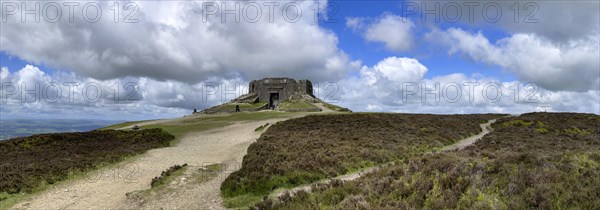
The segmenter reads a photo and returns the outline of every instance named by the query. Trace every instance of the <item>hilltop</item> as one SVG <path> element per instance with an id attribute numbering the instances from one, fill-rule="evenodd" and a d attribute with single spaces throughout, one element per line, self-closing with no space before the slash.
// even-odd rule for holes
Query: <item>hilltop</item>
<path id="1" fill-rule="evenodd" d="M 312 82 L 308 80 L 297 80 L 289 78 L 263 78 L 265 79 L 251 81 L 248 88 L 249 92 L 246 94 L 238 97 L 229 102 L 201 111 L 200 113 L 210 114 L 219 113 L 229 113 L 239 111 L 250 111 L 273 110 L 291 112 L 318 112 L 330 110 L 337 111 L 351 111 L 348 109 L 333 105 L 325 102 L 314 96 Z"/>

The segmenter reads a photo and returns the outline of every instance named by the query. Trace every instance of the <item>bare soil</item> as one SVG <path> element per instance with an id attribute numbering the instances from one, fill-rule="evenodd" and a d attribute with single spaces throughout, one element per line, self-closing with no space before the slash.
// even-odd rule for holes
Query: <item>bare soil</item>
<path id="1" fill-rule="evenodd" d="M 267 123 L 272 124 L 286 119 L 273 119 L 267 120 L 236 124 L 216 129 L 186 135 L 176 146 L 150 150 L 144 154 L 113 166 L 98 170 L 86 177 L 60 183 L 51 189 L 32 196 L 30 199 L 13 206 L 14 209 L 94 209 L 149 208 L 156 209 L 160 208 L 207 209 L 223 209 L 219 188 L 222 182 L 232 171 L 237 170 L 248 147 L 252 143 L 260 136 L 260 132 L 255 132 L 256 128 Z M 215 163 L 223 163 L 226 167 L 221 174 L 212 179 L 197 185 L 186 185 L 185 180 L 181 181 L 182 187 L 162 196 L 154 197 L 150 200 L 127 198 L 126 193 L 149 189 L 151 180 L 173 165 L 187 164 L 196 168 Z"/>
<path id="2" fill-rule="evenodd" d="M 328 113 L 333 112 L 337 112 L 326 107 L 321 103 L 315 103 L 313 104 L 322 110 L 321 112 Z"/>

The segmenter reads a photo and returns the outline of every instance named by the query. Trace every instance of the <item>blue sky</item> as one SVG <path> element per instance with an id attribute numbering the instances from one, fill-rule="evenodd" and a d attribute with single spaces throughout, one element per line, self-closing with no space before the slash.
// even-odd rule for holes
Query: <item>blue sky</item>
<path id="1" fill-rule="evenodd" d="M 426 41 L 421 40 L 418 46 L 405 52 L 392 52 L 388 50 L 380 43 L 371 43 L 364 40 L 361 36 L 347 27 L 345 23 L 347 17 L 366 17 L 375 19 L 385 14 L 392 14 L 400 16 L 403 14 L 403 8 L 407 4 L 403 1 L 334 1 L 336 10 L 334 17 L 337 21 L 325 20 L 321 21 L 322 26 L 335 32 L 339 38 L 340 42 L 339 44 L 340 48 L 352 55 L 353 59 L 360 59 L 365 64 L 370 66 L 374 65 L 383 58 L 392 56 L 403 57 L 413 57 L 418 58 L 421 63 L 426 65 L 430 70 L 427 75 L 429 78 L 446 74 L 459 72 L 467 74 L 481 74 L 486 76 L 495 77 L 502 81 L 511 81 L 515 79 L 511 75 L 504 73 L 497 67 L 488 65 L 484 65 L 456 56 L 451 56 L 445 51 L 438 51 L 436 46 L 429 46 Z M 490 41 L 493 42 L 508 35 L 507 33 L 498 28 L 490 27 L 470 27 L 466 24 L 459 24 L 467 30 L 476 31 L 483 31 Z M 420 14 L 404 16 L 424 28 L 417 29 L 415 34 L 418 38 L 428 32 L 426 28 L 432 23 L 422 21 Z M 457 24 L 449 24 L 443 22 L 436 26 L 443 29 L 451 27 L 457 27 Z M 430 15 L 425 20 L 435 18 Z"/>
<path id="2" fill-rule="evenodd" d="M 497 78 L 503 81 L 511 81 L 515 78 L 509 74 L 504 73 L 498 68 L 494 66 L 485 65 L 457 56 L 452 56 L 444 51 L 436 51 L 436 46 L 428 46 L 425 41 L 421 41 L 421 45 L 409 50 L 405 52 L 393 52 L 388 50 L 380 43 L 372 43 L 365 41 L 362 36 L 346 26 L 346 17 L 366 17 L 375 19 L 385 14 L 402 15 L 402 7 L 406 5 L 404 1 L 394 1 L 384 0 L 382 1 L 334 1 L 330 2 L 331 11 L 335 11 L 328 20 L 320 19 L 319 23 L 322 27 L 333 31 L 337 36 L 339 40 L 338 47 L 348 53 L 354 59 L 360 60 L 366 65 L 370 66 L 374 65 L 382 59 L 390 56 L 418 58 L 421 63 L 426 65 L 430 70 L 427 75 L 429 77 L 444 75 L 459 72 L 467 74 L 473 74 L 475 73 Z M 14 70 L 18 70 L 31 63 L 21 59 L 17 56 L 12 56 L 3 50 L 0 54 L 2 65 Z M 474 32 L 483 31 L 487 38 L 492 42 L 509 35 L 500 29 L 492 27 L 480 28 L 474 27 L 470 27 L 466 24 L 460 24 L 466 29 Z M 429 23 L 421 22 L 421 15 L 411 15 L 405 17 L 424 27 L 415 32 L 415 36 L 423 36 L 427 32 L 425 28 Z M 36 66 L 46 73 L 52 74 L 54 69 L 39 62 Z M 436 26 L 441 28 L 456 27 L 456 25 L 442 23 Z M 68 69 L 58 69 L 64 71 L 68 71 Z M 427 18 L 433 19 L 433 15 Z"/>
<path id="3" fill-rule="evenodd" d="M 377 111 L 451 113 L 495 112 L 516 113 L 545 110 L 599 113 L 600 65 L 599 39 L 600 3 L 592 1 L 564 2 L 534 1 L 530 8 L 523 5 L 527 2 L 505 1 L 480 1 L 473 14 L 474 21 L 467 21 L 465 5 L 474 1 L 310 1 L 290 2 L 303 9 L 298 22 L 290 22 L 275 14 L 275 23 L 262 19 L 257 22 L 223 22 L 221 10 L 206 16 L 205 3 L 188 1 L 155 1 L 129 2 L 140 8 L 133 23 L 115 22 L 109 6 L 126 2 L 91 2 L 104 9 L 98 22 L 85 21 L 84 14 L 76 14 L 73 23 L 66 18 L 49 23 L 44 15 L 41 22 L 21 21 L 18 10 L 9 12 L 2 24 L 0 54 L 3 86 L 1 114 L 3 118 L 32 118 L 25 110 L 42 109 L 38 115 L 44 118 L 118 118 L 123 120 L 172 117 L 187 114 L 192 107 L 206 108 L 226 101 L 217 96 L 203 97 L 205 83 L 242 84 L 267 76 L 285 76 L 311 80 L 316 83 L 334 83 L 339 86 L 336 95 L 340 105 L 359 111 Z M 409 82 L 428 85 L 471 82 L 486 83 L 494 82 L 508 89 L 514 84 L 536 84 L 537 89 L 532 94 L 537 99 L 535 104 L 512 100 L 512 95 L 492 103 L 485 98 L 449 103 L 425 103 L 421 92 L 407 101 L 399 100 L 405 96 L 401 84 Z M 42 100 L 23 100 L 23 94 L 13 91 L 11 85 L 41 83 L 40 96 L 45 84 L 70 82 L 98 84 L 107 93 L 112 93 L 116 84 L 124 90 L 126 83 L 133 83 L 137 87 L 134 101 L 115 103 L 113 96 L 103 96 L 91 102 L 85 98 L 50 103 Z M 445 8 L 451 4 L 461 6 L 462 18 L 455 22 L 447 21 L 447 10 L 436 10 L 442 21 L 435 21 L 431 14 L 422 19 L 422 13 L 407 15 L 402 11 L 411 5 L 420 10 L 436 3 Z M 317 25 L 312 20 L 310 6 L 316 3 L 334 8 L 336 13 L 322 12 Z M 493 22 L 487 21 L 481 6 L 502 9 L 502 16 Z M 514 17 L 514 5 L 520 6 L 518 21 Z M 267 1 L 241 2 L 241 8 L 250 3 L 262 4 Z M 536 19 L 535 23 L 527 22 L 525 18 Z M 527 88 L 518 93 L 527 94 Z M 67 94 L 63 86 L 61 95 Z M 84 91 L 77 87 L 76 93 Z M 228 1 L 231 6 L 237 2 Z"/>

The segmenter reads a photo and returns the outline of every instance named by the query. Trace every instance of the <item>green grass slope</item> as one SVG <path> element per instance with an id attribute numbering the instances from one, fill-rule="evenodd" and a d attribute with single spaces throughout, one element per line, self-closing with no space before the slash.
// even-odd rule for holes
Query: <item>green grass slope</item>
<path id="1" fill-rule="evenodd" d="M 252 121 L 258 121 L 270 119 L 284 118 L 298 116 L 297 114 L 291 113 L 267 111 L 261 112 L 246 112 L 222 114 L 192 116 L 172 121 L 161 123 L 141 126 L 142 129 L 160 128 L 174 135 L 177 139 L 181 138 L 186 134 L 194 132 L 198 132 L 222 127 L 236 123 Z"/>

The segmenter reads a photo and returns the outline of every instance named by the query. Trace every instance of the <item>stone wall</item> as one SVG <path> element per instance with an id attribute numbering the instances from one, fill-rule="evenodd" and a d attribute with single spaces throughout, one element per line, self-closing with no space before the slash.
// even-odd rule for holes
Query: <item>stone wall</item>
<path id="1" fill-rule="evenodd" d="M 291 102 L 304 101 L 310 103 L 317 103 L 322 101 L 314 96 L 312 83 L 308 80 L 296 80 L 289 78 L 266 78 L 264 79 L 251 81 L 249 85 L 249 90 L 248 94 L 243 95 L 225 104 L 242 103 L 252 104 L 260 102 L 266 103 L 264 106 L 255 108 L 241 108 L 241 111 L 247 111 L 249 112 L 267 109 L 271 108 L 270 99 L 271 93 L 279 93 L 279 102 L 287 100 Z M 208 114 L 217 113 L 224 113 L 235 112 L 235 108 L 230 108 L 224 109 L 222 104 L 202 111 L 200 113 Z M 303 108 L 277 109 L 283 111 L 310 112 L 317 112 L 322 110 L 316 107 L 314 108 Z"/>
<path id="2" fill-rule="evenodd" d="M 312 83 L 308 80 L 299 80 L 298 83 L 297 88 L 298 86 L 298 92 L 304 93 L 309 95 L 313 97 L 314 97 L 313 92 L 313 88 Z"/>
<path id="3" fill-rule="evenodd" d="M 249 93 L 254 93 L 258 95 L 260 101 L 269 102 L 271 93 L 279 93 L 279 100 L 282 101 L 287 99 L 295 94 L 307 94 L 314 97 L 311 82 L 307 80 L 301 80 L 297 81 L 293 79 L 289 78 L 266 78 L 264 79 L 251 81 L 249 87 Z"/>

